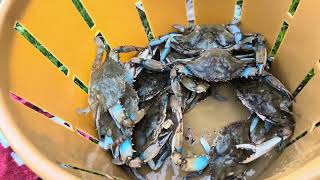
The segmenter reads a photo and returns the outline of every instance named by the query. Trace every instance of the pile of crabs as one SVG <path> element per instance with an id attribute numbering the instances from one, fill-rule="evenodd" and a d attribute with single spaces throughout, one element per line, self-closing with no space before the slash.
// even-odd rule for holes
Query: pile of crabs
<path id="1" fill-rule="evenodd" d="M 137 168 L 145 164 L 153 170 L 159 169 L 167 158 L 171 158 L 172 163 L 180 167 L 182 171 L 199 174 L 205 170 L 209 170 L 212 178 L 240 177 L 242 172 L 227 173 L 227 170 L 238 165 L 251 162 L 289 141 L 294 129 L 293 113 L 290 111 L 293 98 L 291 94 L 279 80 L 267 71 L 268 63 L 265 40 L 263 36 L 257 33 L 249 34 L 243 34 L 240 30 L 238 24 L 229 24 L 225 25 L 194 25 L 186 27 L 178 25 L 173 25 L 177 32 L 172 32 L 150 42 L 147 47 L 123 46 L 110 50 L 104 63 L 102 58 L 105 51 L 102 39 L 97 37 L 96 42 L 98 48 L 95 60 L 93 64 L 89 92 L 89 107 L 78 112 L 82 113 L 93 112 L 99 138 L 99 145 L 112 154 L 112 162 L 117 165 L 123 165 L 130 168 L 137 179 L 145 179 L 142 175 L 138 174 Z M 193 157 L 183 157 L 184 130 L 183 125 L 183 115 L 189 111 L 213 93 L 208 88 L 219 82 L 232 84 L 240 101 L 252 113 L 247 120 L 231 124 L 223 129 L 211 145 L 203 138 L 199 140 L 206 153 Z M 136 52 L 135 56 L 126 62 L 120 62 L 120 53 Z"/>

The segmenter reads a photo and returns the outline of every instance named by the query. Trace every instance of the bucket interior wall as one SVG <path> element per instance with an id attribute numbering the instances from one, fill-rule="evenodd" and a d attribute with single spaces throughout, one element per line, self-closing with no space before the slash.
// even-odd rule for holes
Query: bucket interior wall
<path id="1" fill-rule="evenodd" d="M 89 84 L 90 67 L 94 57 L 96 48 L 93 39 L 99 32 L 103 35 L 111 48 L 125 44 L 143 46 L 147 44 L 148 40 L 133 0 L 98 0 L 94 1 L 84 0 L 45 1 L 39 0 L 4 0 L 0 5 L 0 54 L 1 58 L 0 73 L 0 127 L 12 147 L 29 167 L 44 179 L 70 179 L 74 178 L 97 179 L 106 177 L 91 174 L 81 171 L 61 168 L 58 163 L 63 163 L 90 170 L 103 174 L 123 178 L 128 178 L 119 167 L 113 166 L 110 161 L 110 157 L 96 144 L 84 138 L 78 134 L 78 130 L 89 135 L 94 139 L 98 138 L 91 115 L 83 117 L 76 114 L 76 108 L 82 108 L 87 106 L 87 94 L 75 83 L 75 79 L 80 80 L 85 86 Z M 273 46 L 283 23 L 286 22 L 289 26 L 287 31 L 274 60 L 271 71 L 293 92 L 311 69 L 315 69 L 315 75 L 297 96 L 293 106 L 297 124 L 293 139 L 305 135 L 288 147 L 280 157 L 263 175 L 264 177 L 275 178 L 301 179 L 303 177 L 315 178 L 319 175 L 320 161 L 319 128 L 316 126 L 320 119 L 317 110 L 320 105 L 320 99 L 318 95 L 320 91 L 319 63 L 320 33 L 320 26 L 317 22 L 319 2 L 308 0 L 301 1 L 296 12 L 292 17 L 288 12 L 292 0 L 244 0 L 241 22 L 241 28 L 246 32 L 259 32 L 267 38 L 269 50 Z M 142 0 L 153 35 L 157 37 L 172 30 L 171 24 L 187 24 L 185 0 L 164 0 L 160 2 L 153 0 Z M 233 16 L 235 4 L 234 0 L 194 0 L 195 24 L 204 24 L 228 23 Z M 49 118 L 13 100 L 9 93 L 17 95 L 59 118 L 57 123 L 57 119 Z M 20 32 L 15 29 L 17 22 L 29 32 L 38 41 L 33 46 Z M 91 22 L 85 21 L 75 6 L 78 2 L 82 3 L 92 20 Z M 63 72 L 51 60 L 53 56 L 65 67 Z M 235 113 L 242 113 L 240 109 L 232 111 L 231 104 L 229 110 Z M 215 118 L 228 119 L 220 114 Z M 128 58 L 129 54 L 122 56 L 124 60 Z M 48 51 L 38 51 L 42 48 Z"/>

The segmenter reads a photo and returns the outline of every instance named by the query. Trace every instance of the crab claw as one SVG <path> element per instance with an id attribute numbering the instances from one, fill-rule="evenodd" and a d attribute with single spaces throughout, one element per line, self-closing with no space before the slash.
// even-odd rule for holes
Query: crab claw
<path id="1" fill-rule="evenodd" d="M 144 68 L 152 71 L 158 71 L 160 72 L 166 69 L 164 65 L 160 62 L 156 60 L 152 59 L 144 59 L 136 57 L 134 57 L 130 60 L 132 63 L 139 64 Z"/>
<path id="2" fill-rule="evenodd" d="M 107 136 L 106 135 L 103 141 L 99 141 L 99 146 L 104 149 L 107 150 L 111 149 L 111 148 L 114 143 L 113 139 L 111 138 L 113 137 Z"/>
<path id="3" fill-rule="evenodd" d="M 195 157 L 193 158 L 189 158 L 183 159 L 182 164 L 181 166 L 183 171 L 200 171 L 204 169 L 209 163 L 209 157 L 208 155 L 204 155 L 202 156 Z"/>
<path id="4" fill-rule="evenodd" d="M 147 162 L 151 160 L 155 157 L 157 156 L 161 149 L 166 143 L 170 137 L 172 133 L 171 131 L 170 133 L 168 133 L 159 141 L 158 141 L 147 148 L 140 156 L 140 158 L 144 161 L 142 162 Z"/>
<path id="5" fill-rule="evenodd" d="M 111 116 L 114 120 L 120 124 L 122 124 L 122 120 L 123 122 L 125 118 L 125 113 L 123 108 L 121 104 L 120 103 L 119 101 L 118 103 L 113 106 L 109 109 L 109 112 Z"/>
<path id="6" fill-rule="evenodd" d="M 247 77 L 255 76 L 257 73 L 257 68 L 253 67 L 247 67 L 242 71 L 241 76 L 242 77 L 249 78 Z"/>
<path id="7" fill-rule="evenodd" d="M 284 139 L 277 136 L 269 140 L 264 142 L 264 143 L 258 145 L 246 144 L 240 144 L 236 145 L 237 150 L 238 149 L 241 149 L 250 150 L 254 152 L 253 154 L 243 161 L 239 163 L 249 163 L 257 159 L 270 151 L 281 142 Z"/>
<path id="8" fill-rule="evenodd" d="M 128 167 L 135 168 L 140 168 L 142 165 L 142 160 L 138 157 L 135 158 L 131 160 L 130 161 L 128 165 L 130 166 Z"/>
<path id="9" fill-rule="evenodd" d="M 125 162 L 129 159 L 132 158 L 133 152 L 131 139 L 129 138 L 125 140 L 119 145 L 119 150 L 121 157 L 121 159 L 124 163 Z"/>

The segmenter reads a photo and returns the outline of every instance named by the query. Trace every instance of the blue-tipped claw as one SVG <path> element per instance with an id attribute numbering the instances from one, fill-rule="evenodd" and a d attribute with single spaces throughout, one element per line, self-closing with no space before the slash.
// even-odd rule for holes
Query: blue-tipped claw
<path id="1" fill-rule="evenodd" d="M 122 129 L 124 125 L 124 127 L 130 127 L 134 124 L 132 120 L 126 119 L 126 115 L 123 107 L 120 103 L 119 101 L 118 103 L 113 106 L 108 110 L 111 116 L 115 122 L 118 128 L 121 129 Z"/>
<path id="2" fill-rule="evenodd" d="M 247 77 L 255 76 L 257 73 L 257 69 L 254 67 L 247 67 L 242 71 L 241 76 L 242 77 L 249 78 Z"/>
<path id="3" fill-rule="evenodd" d="M 197 156 L 199 157 L 185 159 L 183 163 L 182 164 L 182 170 L 185 171 L 200 171 L 207 167 L 207 166 L 209 163 L 209 156 L 205 155 L 201 156 Z"/>
<path id="4" fill-rule="evenodd" d="M 124 161 L 124 162 L 130 157 L 132 157 L 133 153 L 132 144 L 131 139 L 127 139 L 121 143 L 120 146 L 119 150 L 121 157 L 122 161 Z"/>
<path id="5" fill-rule="evenodd" d="M 99 146 L 106 150 L 111 149 L 112 146 L 114 142 L 112 138 L 113 137 L 107 136 L 104 137 L 106 138 L 102 141 L 99 141 Z"/>

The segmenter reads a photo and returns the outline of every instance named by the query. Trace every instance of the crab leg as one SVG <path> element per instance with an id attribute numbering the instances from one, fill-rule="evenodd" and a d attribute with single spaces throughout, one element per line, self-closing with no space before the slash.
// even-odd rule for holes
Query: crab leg
<path id="1" fill-rule="evenodd" d="M 280 80 L 279 80 L 275 77 L 269 73 L 265 72 L 264 73 L 263 79 L 268 83 L 268 84 L 276 89 L 281 92 L 285 94 L 292 100 L 293 98 L 293 96 L 289 90 L 287 90 Z"/>
<path id="2" fill-rule="evenodd" d="M 149 46 L 153 47 L 156 46 L 160 45 L 161 44 L 167 40 L 169 37 L 170 39 L 170 34 L 166 34 L 168 35 L 165 35 L 161 37 L 158 39 L 157 39 L 150 41 Z"/>
<path id="3" fill-rule="evenodd" d="M 95 59 L 92 65 L 92 69 L 93 71 L 99 67 L 101 66 L 102 62 L 103 55 L 104 49 L 104 44 L 101 38 L 100 37 L 96 37 L 95 40 L 95 42 L 97 46 L 97 50 Z"/>
<path id="4" fill-rule="evenodd" d="M 258 118 L 260 117 L 255 116 L 252 120 L 250 126 L 250 131 L 249 129 L 250 133 L 250 134 L 255 132 L 258 125 L 260 119 Z"/>
<path id="5" fill-rule="evenodd" d="M 183 136 L 183 127 L 181 123 L 180 122 L 176 128 L 175 133 L 172 139 L 172 151 L 171 158 L 174 164 L 179 165 L 181 165 L 182 161 L 182 154 Z"/>
<path id="6" fill-rule="evenodd" d="M 120 158 L 120 150 L 119 146 L 116 146 L 115 149 L 112 154 L 113 156 L 112 163 L 118 165 L 123 165 L 124 163 Z"/>
<path id="7" fill-rule="evenodd" d="M 251 54 L 236 55 L 235 57 L 241 60 L 242 60 L 242 58 L 254 57 L 256 55 L 253 53 L 249 53 Z"/>
<path id="8" fill-rule="evenodd" d="M 210 154 L 211 148 L 206 139 L 202 137 L 200 138 L 200 142 L 204 150 L 207 154 Z"/>
<path id="9" fill-rule="evenodd" d="M 156 163 L 152 160 L 151 160 L 147 162 L 149 166 L 152 170 L 156 170 L 160 168 L 164 162 L 170 154 L 170 153 L 169 149 L 165 151 L 160 157 L 157 161 Z"/>
<path id="10" fill-rule="evenodd" d="M 173 39 L 173 37 L 169 37 L 167 41 L 166 42 L 165 46 L 162 53 L 161 52 L 160 61 L 164 64 L 166 64 L 165 60 L 171 49 L 171 47 L 170 49 L 171 43 Z"/>
<path id="11" fill-rule="evenodd" d="M 250 150 L 254 152 L 254 153 L 245 160 L 239 163 L 249 163 L 257 159 L 270 151 L 276 146 L 284 139 L 277 136 L 269 140 L 264 142 L 264 143 L 258 145 L 246 144 L 240 144 L 236 145 L 237 150 L 238 149 L 241 149 Z"/>
<path id="12" fill-rule="evenodd" d="M 207 82 L 199 80 L 197 80 L 197 81 L 191 78 L 186 76 L 182 76 L 181 78 L 181 82 L 184 86 L 184 87 L 193 92 L 200 93 L 206 92 L 207 90 L 210 86 Z"/>
<path id="13" fill-rule="evenodd" d="M 171 42 L 174 41 L 174 37 L 177 36 L 181 36 L 181 34 L 171 33 L 172 34 L 168 34 L 161 37 L 159 39 L 153 40 L 149 43 L 149 46 L 152 47 L 157 46 L 161 44 L 166 41 L 164 49 L 162 53 L 161 54 L 160 58 L 160 62 L 164 63 L 162 64 L 167 64 L 164 62 L 166 58 L 170 51 Z"/>
<path id="14" fill-rule="evenodd" d="M 259 75 L 262 75 L 264 69 L 267 62 L 267 53 L 265 45 L 266 44 L 258 43 L 256 47 L 256 61 Z"/>
<path id="15" fill-rule="evenodd" d="M 165 66 L 160 62 L 156 60 L 152 59 L 143 59 L 136 57 L 135 57 L 131 59 L 131 62 L 136 64 L 140 64 L 143 68 L 153 71 L 157 71 L 161 72 L 161 71 L 165 70 Z"/>
<path id="16" fill-rule="evenodd" d="M 242 38 L 243 37 L 239 27 L 238 24 L 231 24 L 227 26 L 228 31 L 230 31 L 234 36 L 234 37 L 236 44 L 239 44 L 241 42 Z"/>
<path id="17" fill-rule="evenodd" d="M 144 49 L 143 47 L 131 46 L 132 45 L 128 45 L 124 46 L 120 46 L 114 49 L 115 52 L 118 53 L 123 53 L 136 51 L 140 51 Z"/>
<path id="18" fill-rule="evenodd" d="M 158 154 L 163 146 L 164 146 L 170 137 L 172 133 L 172 132 L 168 133 L 167 133 L 162 140 L 158 141 L 152 145 L 147 148 L 140 156 L 140 157 L 143 161 L 144 162 L 148 162 L 158 155 Z"/>

